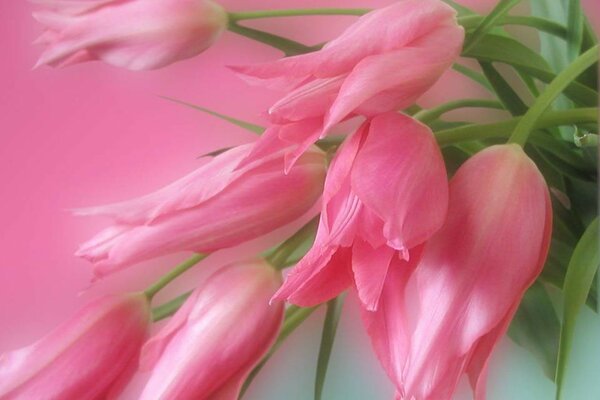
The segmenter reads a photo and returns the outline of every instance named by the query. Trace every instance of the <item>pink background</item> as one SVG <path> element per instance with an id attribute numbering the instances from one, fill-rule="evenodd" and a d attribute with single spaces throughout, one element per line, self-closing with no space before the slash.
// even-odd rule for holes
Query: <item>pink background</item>
<path id="1" fill-rule="evenodd" d="M 0 70 L 0 325 L 0 352 L 29 343 L 64 319 L 89 298 L 103 292 L 140 289 L 182 257 L 170 257 L 141 265 L 79 296 L 91 278 L 90 265 L 72 256 L 78 245 L 98 230 L 106 222 L 70 217 L 68 209 L 126 199 L 157 188 L 194 168 L 197 156 L 208 150 L 253 139 L 252 135 L 219 120 L 160 99 L 157 95 L 168 95 L 260 123 L 260 114 L 279 94 L 248 87 L 224 66 L 277 58 L 278 52 L 229 32 L 212 48 L 200 56 L 158 71 L 135 73 L 97 63 L 85 64 L 61 70 L 43 67 L 32 72 L 39 50 L 30 44 L 41 30 L 30 17 L 32 6 L 25 1 L 0 1 L 0 47 L 3 55 Z M 351 21 L 353 17 L 316 17 L 309 33 L 298 21 L 283 20 L 255 23 L 311 43 L 331 37 Z M 338 7 L 381 6 L 392 1 L 328 0 L 285 1 L 285 7 Z M 281 8 L 281 0 L 223 0 L 223 4 L 231 10 Z M 464 96 L 464 90 L 476 90 L 447 76 L 443 87 L 439 86 L 424 104 L 453 93 Z M 483 11 L 490 1 L 472 0 L 464 3 Z M 590 7 L 596 0 L 587 0 L 585 6 Z M 598 23 L 598 12 L 591 16 Z"/>

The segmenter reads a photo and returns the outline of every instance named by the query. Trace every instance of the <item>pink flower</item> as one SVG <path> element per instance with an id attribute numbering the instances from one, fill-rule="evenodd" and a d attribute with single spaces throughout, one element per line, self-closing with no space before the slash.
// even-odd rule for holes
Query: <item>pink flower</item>
<path id="1" fill-rule="evenodd" d="M 378 309 L 374 312 L 364 311 L 364 318 L 376 352 L 386 371 L 397 387 L 399 399 L 441 400 L 451 399 L 461 374 L 468 373 L 477 400 L 485 399 L 486 366 L 493 348 L 504 334 L 524 293 L 540 273 L 546 257 L 551 234 L 551 207 L 547 188 L 542 175 L 519 146 L 511 144 L 494 146 L 480 152 L 465 163 L 451 180 L 448 218 L 443 228 L 426 243 L 420 263 L 390 268 Z"/>
<path id="2" fill-rule="evenodd" d="M 234 400 L 238 398 L 241 387 L 247 376 L 275 341 L 283 318 L 283 303 L 269 305 L 269 300 L 281 283 L 280 273 L 262 260 L 231 264 L 216 272 L 197 288 L 182 307 L 162 330 L 145 345 L 142 351 L 141 366 L 143 370 L 152 369 L 152 374 L 139 400 L 211 399 Z"/>
<path id="3" fill-rule="evenodd" d="M 271 135 L 266 135 L 261 139 L 260 146 L 269 147 L 273 138 L 283 136 L 297 145 L 290 163 L 311 144 L 325 135 L 331 127 L 350 116 L 359 115 L 371 116 L 390 111 L 402 109 L 412 104 L 439 79 L 460 54 L 464 37 L 464 29 L 457 24 L 455 10 L 440 0 L 402 0 L 364 15 L 341 35 L 318 51 L 308 54 L 285 58 L 267 64 L 233 68 L 252 82 L 262 82 L 284 88 L 287 94 L 269 109 L 270 121 L 283 127 L 288 124 L 303 124 L 302 133 L 293 137 L 277 131 L 277 126 Z"/>
<path id="4" fill-rule="evenodd" d="M 163 67 L 174 62 L 195 56 L 209 47 L 220 35 L 227 25 L 227 14 L 221 6 L 209 0 L 92 0 L 88 1 L 66 0 L 31 0 L 43 6 L 47 10 L 34 13 L 34 17 L 47 28 L 37 43 L 47 45 L 36 66 L 44 64 L 57 67 L 62 67 L 90 60 L 101 60 L 109 64 L 134 70 L 147 70 Z"/>
<path id="5" fill-rule="evenodd" d="M 158 191 L 140 198 L 121 203 L 76 211 L 78 215 L 104 215 L 114 219 L 114 224 L 80 247 L 76 254 L 93 262 L 95 275 L 101 277 L 129 265 L 151 258 L 182 251 L 191 251 L 206 253 L 233 246 L 258 237 L 295 220 L 307 212 L 320 197 L 326 170 L 326 161 L 324 153 L 314 147 L 305 154 L 291 173 L 285 175 L 281 169 L 284 150 L 270 154 L 240 168 L 238 164 L 249 152 L 251 145 L 243 145 L 222 153 L 190 174 Z"/>
<path id="6" fill-rule="evenodd" d="M 145 339 L 150 320 L 149 304 L 145 296 L 140 294 L 100 298 L 88 305 L 78 312 L 75 317 L 32 345 L 0 356 L 0 400 L 44 400 L 77 399 L 86 400 L 115 398 L 123 388 L 137 367 L 139 351 Z"/>
<path id="7" fill-rule="evenodd" d="M 387 113 L 375 117 L 367 122 L 345 142 L 332 163 L 325 186 L 321 219 L 315 243 L 311 249 L 288 276 L 284 284 L 275 297 L 303 306 L 310 306 L 333 298 L 350 285 L 355 284 L 360 298 L 368 309 L 375 310 L 390 265 L 404 259 L 418 260 L 419 246 L 435 233 L 442 225 L 446 215 L 448 189 L 446 172 L 441 154 L 433 135 L 428 127 L 407 116 L 396 113 Z"/>

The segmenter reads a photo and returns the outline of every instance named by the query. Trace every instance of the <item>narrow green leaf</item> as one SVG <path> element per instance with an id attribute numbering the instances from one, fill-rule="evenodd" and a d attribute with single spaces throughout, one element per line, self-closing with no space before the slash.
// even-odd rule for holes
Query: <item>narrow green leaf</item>
<path id="1" fill-rule="evenodd" d="M 247 122 L 215 111 L 180 100 L 164 96 L 160 96 L 161 98 L 202 112 L 216 117 L 256 134 L 262 134 L 265 129 L 264 127 Z"/>
<path id="2" fill-rule="evenodd" d="M 180 308 L 190 295 L 191 295 L 192 291 L 189 291 L 175 298 L 168 302 L 156 307 L 152 309 L 152 321 L 157 322 L 171 316 Z"/>
<path id="3" fill-rule="evenodd" d="M 512 321 L 508 332 L 509 336 L 512 340 L 532 353 L 537 360 L 541 365 L 546 376 L 553 380 L 556 367 L 557 353 L 556 343 L 558 343 L 560 331 L 560 324 L 550 298 L 544 287 L 541 283 L 537 282 L 526 292 Z"/>
<path id="4" fill-rule="evenodd" d="M 497 25 L 512 25 L 528 27 L 547 33 L 557 38 L 565 40 L 567 36 L 567 28 L 561 24 L 546 18 L 535 17 L 531 16 L 503 16 L 497 23 Z M 464 27 L 467 31 L 472 30 L 478 26 L 484 18 L 484 16 L 476 15 L 466 15 L 458 18 L 458 23 Z"/>
<path id="5" fill-rule="evenodd" d="M 290 56 L 308 53 L 316 50 L 316 48 L 308 46 L 281 36 L 276 35 L 263 31 L 243 26 L 233 22 L 228 25 L 228 30 L 232 32 L 256 41 L 266 44 L 283 52 L 286 56 Z"/>
<path id="6" fill-rule="evenodd" d="M 474 58 L 480 61 L 491 62 L 499 62 L 510 65 L 533 76 L 535 78 L 547 83 L 553 81 L 556 76 L 544 58 L 518 41 L 514 39 L 504 36 L 488 34 L 482 38 L 480 42 L 474 47 L 463 55 L 467 57 Z M 565 94 L 573 100 L 580 104 L 595 106 L 598 101 L 598 93 L 594 90 L 578 82 L 571 82 L 565 89 Z"/>
<path id="7" fill-rule="evenodd" d="M 563 398 L 563 385 L 575 332 L 576 323 L 581 307 L 584 305 L 600 262 L 600 256 L 598 242 L 598 221 L 597 217 L 586 230 L 577 245 L 570 260 L 563 289 L 564 296 L 563 324 L 561 329 L 556 378 L 557 390 L 555 397 L 559 400 Z"/>
<path id="8" fill-rule="evenodd" d="M 522 115 L 527 111 L 528 107 L 499 72 L 495 69 L 491 63 L 485 62 L 480 62 L 480 65 L 485 76 L 492 86 L 498 98 L 506 109 L 514 116 Z"/>
<path id="9" fill-rule="evenodd" d="M 321 399 L 330 357 L 333 346 L 338 325 L 344 301 L 344 294 L 331 300 L 327 304 L 327 310 L 323 326 L 322 336 L 321 340 L 316 371 L 314 398 L 316 400 L 321 400 Z"/>
<path id="10" fill-rule="evenodd" d="M 556 77 L 548 86 L 540 96 L 535 100 L 533 104 L 517 125 L 513 134 L 508 142 L 524 144 L 529 134 L 534 128 L 536 122 L 541 116 L 552 104 L 555 99 L 584 71 L 598 60 L 598 45 L 587 51 L 579 57 Z"/>
<path id="11" fill-rule="evenodd" d="M 500 0 L 494 8 L 482 21 L 472 34 L 468 35 L 465 41 L 464 51 L 467 52 L 479 43 L 479 42 L 496 24 L 508 11 L 518 4 L 522 0 Z"/>
<path id="12" fill-rule="evenodd" d="M 477 83 L 489 91 L 493 93 L 493 89 L 491 85 L 484 75 L 467 67 L 460 64 L 455 63 L 452 67 L 454 70 L 458 72 Z"/>
<path id="13" fill-rule="evenodd" d="M 580 0 L 570 0 L 568 8 L 567 39 L 567 52 L 570 61 L 575 60 L 580 53 L 583 39 L 584 25 L 584 21 L 581 7 Z"/>

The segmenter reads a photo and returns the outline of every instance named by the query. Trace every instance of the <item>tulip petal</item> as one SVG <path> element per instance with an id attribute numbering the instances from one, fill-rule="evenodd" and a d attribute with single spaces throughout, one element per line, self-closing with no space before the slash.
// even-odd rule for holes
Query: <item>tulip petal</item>
<path id="1" fill-rule="evenodd" d="M 367 311 L 373 311 L 377 309 L 379 301 L 385 282 L 392 257 L 396 254 L 395 250 L 389 247 L 385 246 L 378 248 L 373 248 L 367 243 L 361 240 L 356 240 L 352 247 L 352 268 L 354 280 L 359 297 Z"/>
<path id="2" fill-rule="evenodd" d="M 372 119 L 364 144 L 356 158 L 352 172 L 352 188 L 364 204 L 384 221 L 384 233 L 389 245 L 400 251 L 405 251 L 423 242 L 433 235 L 442 225 L 446 216 L 448 197 L 448 186 L 443 158 L 432 133 L 428 127 L 407 116 L 396 113 L 388 113 Z"/>

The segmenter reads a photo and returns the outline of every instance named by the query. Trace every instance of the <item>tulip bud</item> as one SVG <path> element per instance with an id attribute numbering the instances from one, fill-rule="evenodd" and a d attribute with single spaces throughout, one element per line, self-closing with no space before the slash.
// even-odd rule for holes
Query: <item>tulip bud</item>
<path id="1" fill-rule="evenodd" d="M 141 365 L 142 370 L 152 369 L 152 374 L 139 400 L 218 399 L 237 399 L 242 385 L 248 375 L 275 341 L 283 318 L 283 303 L 279 302 L 269 306 L 269 300 L 281 283 L 280 273 L 261 260 L 231 264 L 219 270 L 198 287 L 163 329 L 142 348 Z"/>
<path id="2" fill-rule="evenodd" d="M 332 163 L 325 184 L 321 217 L 315 244 L 289 275 L 276 297 L 303 306 L 311 306 L 335 297 L 349 286 L 355 285 L 362 303 L 370 310 L 376 309 L 389 267 L 398 259 L 418 259 L 419 247 L 441 227 L 445 219 L 448 199 L 447 177 L 441 152 L 430 129 L 412 118 L 398 113 L 386 113 L 370 119 L 344 143 Z"/>
<path id="3" fill-rule="evenodd" d="M 149 303 L 143 294 L 105 297 L 92 302 L 77 313 L 75 317 L 32 345 L 0 356 L 0 400 L 45 400 L 114 398 L 124 387 L 137 366 L 139 351 L 145 339 L 150 321 Z"/>
<path id="4" fill-rule="evenodd" d="M 39 4 L 46 7 L 46 10 L 34 13 L 34 17 L 46 27 L 46 32 L 36 41 L 47 46 L 36 66 L 43 65 L 62 67 L 86 61 L 100 60 L 112 65 L 133 70 L 146 70 L 160 68 L 180 60 L 195 56 L 208 48 L 220 35 L 227 25 L 227 13 L 221 6 L 209 0 L 100 0 L 85 2 L 81 1 L 35 0 Z"/>
<path id="5" fill-rule="evenodd" d="M 450 399 L 462 374 L 467 373 L 475 390 L 475 400 L 485 399 L 486 368 L 492 350 L 505 333 L 524 293 L 540 273 L 546 258 L 551 235 L 552 213 L 547 186 L 541 173 L 520 147 L 514 144 L 491 146 L 473 156 L 457 172 L 450 183 L 448 218 L 443 228 L 427 242 L 419 265 L 402 265 L 390 273 L 382 294 L 380 309 L 375 312 L 364 312 L 365 321 L 379 359 L 398 389 L 399 398 L 429 400 Z"/>
<path id="6" fill-rule="evenodd" d="M 239 162 L 250 152 L 251 145 L 243 145 L 219 155 L 187 176 L 152 194 L 128 202 L 77 211 L 79 215 L 104 215 L 112 218 L 116 223 L 79 248 L 78 255 L 95 263 L 95 276 L 101 277 L 118 269 L 143 260 L 181 251 L 208 253 L 233 246 L 258 237 L 293 221 L 307 212 L 320 197 L 326 170 L 326 161 L 324 153 L 315 148 L 305 153 L 293 170 L 287 175 L 282 172 L 284 150 L 267 155 L 238 169 Z"/>

